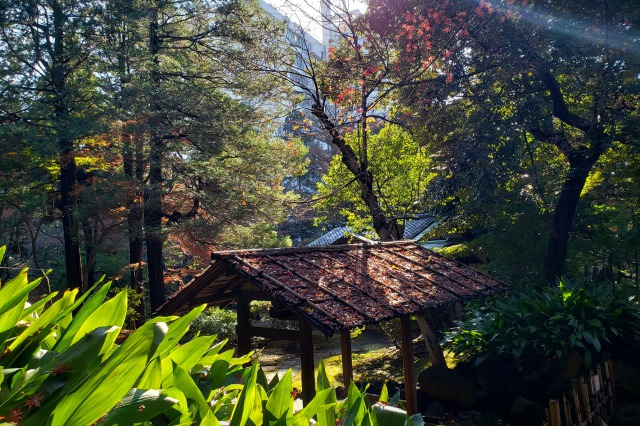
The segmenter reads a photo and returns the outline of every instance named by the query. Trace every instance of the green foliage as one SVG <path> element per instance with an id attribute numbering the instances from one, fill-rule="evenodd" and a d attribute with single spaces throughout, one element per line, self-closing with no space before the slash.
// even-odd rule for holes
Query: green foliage
<path id="1" fill-rule="evenodd" d="M 25 270 L 0 288 L 0 419 L 4 423 L 18 423 L 26 425 L 188 424 L 219 425 L 222 420 L 232 425 L 308 425 L 314 417 L 318 425 L 331 426 L 336 424 L 373 425 L 422 424 L 420 415 L 409 418 L 402 409 L 391 412 L 371 405 L 364 389 L 359 389 L 351 382 L 347 399 L 339 403 L 321 362 L 316 386 L 317 396 L 300 412 L 293 414 L 294 391 L 290 369 L 282 378 L 268 384 L 256 361 L 248 368 L 242 367 L 251 361 L 249 357 L 233 358 L 233 350 L 221 351 L 226 341 L 214 344 L 214 336 L 197 337 L 182 345 L 178 343 L 188 331 L 191 324 L 204 310 L 204 305 L 181 317 L 158 317 L 148 321 L 118 345 L 115 341 L 124 323 L 127 307 L 125 290 L 105 302 L 111 283 L 93 288 L 77 299 L 77 291 L 68 291 L 56 300 L 57 292 L 33 305 L 26 304 L 29 293 L 40 281 L 29 282 Z M 388 401 L 388 393 L 383 389 L 382 401 Z"/>
<path id="2" fill-rule="evenodd" d="M 369 167 L 374 177 L 374 190 L 386 213 L 391 217 L 403 217 L 423 211 L 427 185 L 433 176 L 431 168 L 432 164 L 429 154 L 409 132 L 397 126 L 387 125 L 368 137 Z M 318 194 L 325 197 L 317 205 L 318 210 L 325 213 L 333 211 L 339 205 L 339 214 L 345 217 L 349 226 L 358 230 L 367 228 L 372 229 L 370 213 L 361 197 L 359 186 L 353 180 L 353 175 L 349 172 L 339 156 L 333 156 L 329 170 L 318 185 Z M 345 140 L 358 153 L 361 149 L 362 139 L 354 132 L 346 135 Z"/>
<path id="3" fill-rule="evenodd" d="M 193 321 L 191 328 L 194 332 L 199 332 L 204 335 L 216 335 L 220 338 L 225 339 L 235 339 L 236 333 L 237 316 L 235 312 L 222 308 L 212 307 L 206 309 L 197 317 Z"/>
<path id="4" fill-rule="evenodd" d="M 235 382 L 249 358 L 232 358 L 232 351 L 220 352 L 224 342 L 213 345 L 213 337 L 200 337 L 182 346 L 177 345 L 188 329 L 191 322 L 205 307 L 195 309 L 184 317 L 158 317 L 149 321 L 129 336 L 121 346 L 114 343 L 124 323 L 127 310 L 127 297 L 124 291 L 105 302 L 110 283 L 77 297 L 77 289 L 60 295 L 54 293 L 33 305 L 26 304 L 29 292 L 38 286 L 40 280 L 29 282 L 25 270 L 0 288 L 0 420 L 28 425 L 61 425 L 118 424 L 125 420 L 127 424 L 139 424 L 150 420 L 157 424 L 168 424 L 182 419 L 205 424 L 218 424 L 215 413 L 231 406 L 231 400 L 240 389 L 229 389 L 222 401 L 210 409 L 208 404 L 223 384 Z M 218 388 L 211 393 L 213 383 Z"/>
<path id="5" fill-rule="evenodd" d="M 640 339 L 640 305 L 629 298 L 625 290 L 615 285 L 590 282 L 575 284 L 561 282 L 556 286 L 541 288 L 528 288 L 516 292 L 488 307 L 471 309 L 457 327 L 446 333 L 445 346 L 461 360 L 475 359 L 478 364 L 492 357 L 507 355 L 517 359 L 531 355 L 549 359 L 562 358 L 575 349 L 585 354 L 585 359 L 611 348 L 611 342 L 623 339 Z"/>

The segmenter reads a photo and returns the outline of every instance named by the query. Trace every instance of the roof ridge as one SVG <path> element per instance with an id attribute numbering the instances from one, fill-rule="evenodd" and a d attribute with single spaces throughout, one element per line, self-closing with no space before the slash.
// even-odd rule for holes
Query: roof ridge
<path id="1" fill-rule="evenodd" d="M 255 255 L 276 254 L 299 253 L 322 251 L 347 251 L 357 249 L 370 247 L 387 246 L 418 245 L 414 240 L 397 240 L 396 241 L 380 242 L 377 241 L 352 244 L 334 245 L 307 247 L 309 246 L 299 247 L 267 248 L 268 249 L 252 249 L 230 250 L 211 252 L 211 258 L 215 260 L 228 258 L 237 255 Z"/>

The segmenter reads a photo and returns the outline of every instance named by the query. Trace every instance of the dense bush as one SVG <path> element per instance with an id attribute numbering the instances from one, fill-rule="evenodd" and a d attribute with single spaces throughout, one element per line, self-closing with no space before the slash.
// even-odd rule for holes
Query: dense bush
<path id="1" fill-rule="evenodd" d="M 28 282 L 26 269 L 19 274 L 0 288 L 0 424 L 40 425 L 143 425 L 196 424 L 215 426 L 227 421 L 230 426 L 259 425 L 308 425 L 315 416 L 318 425 L 332 426 L 336 424 L 371 425 L 423 424 L 421 416 L 408 417 L 402 412 L 371 405 L 364 390 L 357 389 L 352 382 L 346 400 L 339 403 L 321 364 L 316 387 L 317 395 L 301 412 L 293 413 L 294 392 L 291 371 L 268 384 L 256 361 L 248 367 L 251 357 L 233 358 L 233 350 L 222 351 L 225 341 L 215 344 L 214 337 L 200 336 L 180 345 L 192 321 L 205 309 L 202 305 L 182 317 L 156 317 L 148 321 L 125 339 L 121 346 L 115 343 L 127 315 L 127 298 L 124 290 L 105 302 L 111 284 L 95 287 L 78 298 L 76 290 L 67 291 L 61 296 L 54 292 L 31 306 L 27 303 L 29 292 L 39 285 L 39 280 Z M 382 401 L 390 399 L 383 391 Z M 0 247 L 0 261 L 5 251 Z"/>
<path id="2" fill-rule="evenodd" d="M 199 332 L 204 335 L 215 335 L 222 339 L 228 339 L 233 340 L 236 336 L 236 332 L 235 328 L 237 323 L 237 316 L 235 312 L 227 309 L 214 307 L 205 310 L 194 320 L 191 327 L 194 332 Z"/>
<path id="3" fill-rule="evenodd" d="M 466 313 L 466 317 L 445 335 L 445 346 L 461 360 L 474 359 L 478 364 L 490 357 L 509 355 L 517 359 L 529 355 L 550 359 L 563 357 L 575 349 L 582 353 L 588 365 L 593 354 L 611 349 L 611 342 L 640 338 L 640 307 L 636 301 L 630 299 L 625 291 L 617 285 L 588 282 L 574 284 L 561 282 L 556 286 L 541 288 L 529 288 L 516 292 L 486 308 L 476 308 Z"/>

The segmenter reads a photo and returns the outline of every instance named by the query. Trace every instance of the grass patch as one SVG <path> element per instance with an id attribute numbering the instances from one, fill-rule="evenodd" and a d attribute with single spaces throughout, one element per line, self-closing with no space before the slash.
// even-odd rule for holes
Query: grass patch
<path id="1" fill-rule="evenodd" d="M 376 350 L 362 353 L 353 353 L 353 365 L 354 381 L 362 383 L 385 383 L 390 381 L 403 382 L 404 378 L 403 374 L 402 357 L 401 352 L 394 348 L 384 348 Z M 342 355 L 337 355 L 323 359 L 326 372 L 329 379 L 333 386 L 341 386 L 343 382 L 342 365 Z M 431 362 L 426 358 L 414 358 L 416 375 L 429 366 Z M 293 376 L 294 386 L 300 388 L 301 386 L 301 375 L 298 373 Z M 317 374 L 317 366 L 314 373 Z"/>

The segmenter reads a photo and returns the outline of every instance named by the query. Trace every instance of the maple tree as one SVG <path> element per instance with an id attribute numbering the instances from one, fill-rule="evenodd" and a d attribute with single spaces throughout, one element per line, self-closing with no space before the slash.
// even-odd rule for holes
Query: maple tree
<path id="1" fill-rule="evenodd" d="M 458 66 L 454 66 L 451 79 L 451 89 L 435 97 L 433 93 L 409 93 L 414 106 L 407 104 L 423 121 L 439 107 L 445 115 L 462 102 L 468 109 L 485 100 L 508 107 L 499 112 L 496 107 L 492 115 L 501 114 L 503 122 L 495 136 L 507 144 L 546 145 L 561 158 L 561 167 L 555 169 L 562 180 L 556 185 L 549 185 L 543 195 L 549 204 L 542 207 L 548 219 L 548 241 L 544 263 L 546 280 L 552 280 L 564 274 L 571 232 L 585 184 L 598 161 L 615 145 L 633 143 L 627 128 L 635 119 L 638 89 L 637 72 L 639 64 L 633 50 L 638 16 L 629 13 L 630 2 L 584 2 L 577 8 L 573 2 L 524 2 L 480 3 L 472 12 L 478 18 L 486 19 L 486 24 L 469 33 L 464 49 L 457 56 Z M 404 18 L 411 23 L 429 14 L 430 2 L 425 2 Z M 426 98 L 430 101 L 424 108 L 415 108 Z M 471 79 L 467 78 L 470 70 L 481 70 Z M 412 34 L 407 30 L 405 37 L 410 40 Z M 539 180 L 534 187 L 541 189 Z M 497 98 L 511 99 L 505 102 Z"/>
<path id="2" fill-rule="evenodd" d="M 298 58 L 304 58 L 303 65 L 288 63 L 282 67 L 281 75 L 299 88 L 310 100 L 312 113 L 329 136 L 332 144 L 340 151 L 342 162 L 354 180 L 372 223 L 372 227 L 382 240 L 402 239 L 404 215 L 396 217 L 393 212 L 384 208 L 385 203 L 376 187 L 376 177 L 371 171 L 369 139 L 373 128 L 385 123 L 405 127 L 407 123 L 405 111 L 396 107 L 406 91 L 417 91 L 427 84 L 448 85 L 452 80 L 452 73 L 456 64 L 453 52 L 463 50 L 464 38 L 479 25 L 483 25 L 482 20 L 471 20 L 469 12 L 450 14 L 451 4 L 447 2 L 431 10 L 428 18 L 412 20 L 411 25 L 401 21 L 392 6 L 399 6 L 372 1 L 364 16 L 354 16 L 349 11 L 346 3 L 326 2 L 323 9 L 326 15 L 324 24 L 333 35 L 326 63 L 313 56 L 311 47 L 303 39 L 293 46 L 297 48 Z M 449 39 L 435 45 L 431 39 L 434 33 L 450 34 Z M 350 133 L 357 139 L 356 145 L 347 143 L 345 136 Z M 401 15 L 411 20 L 411 15 L 405 13 Z M 408 212 L 413 215 L 419 211 Z"/>

